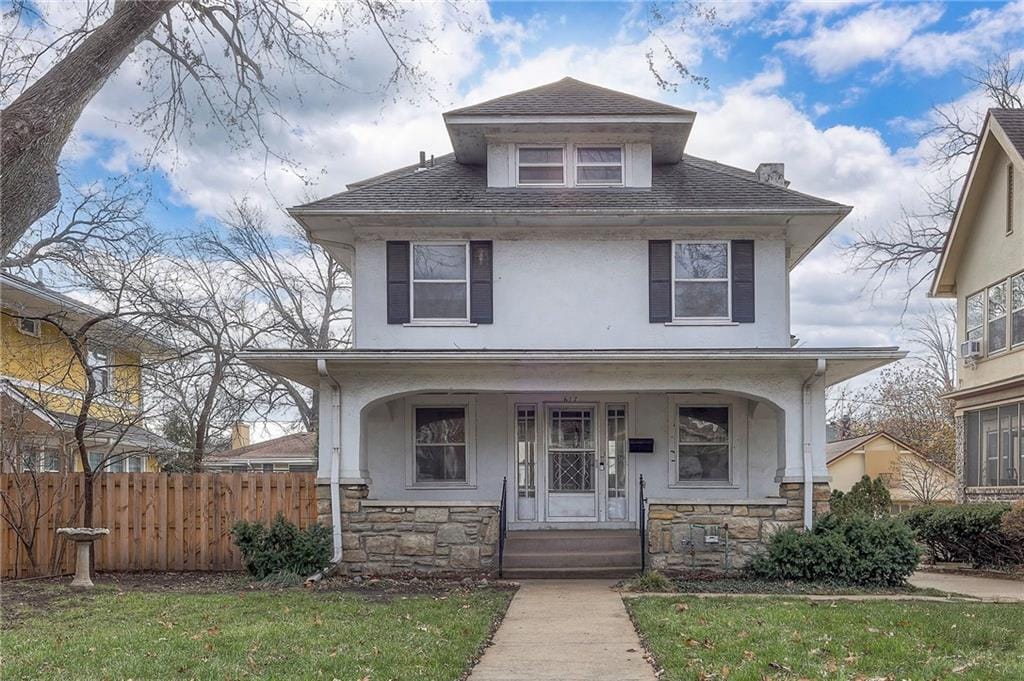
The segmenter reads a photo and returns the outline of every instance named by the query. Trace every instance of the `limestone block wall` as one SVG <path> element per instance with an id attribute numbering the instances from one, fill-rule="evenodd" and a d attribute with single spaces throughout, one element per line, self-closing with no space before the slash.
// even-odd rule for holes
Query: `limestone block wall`
<path id="1" fill-rule="evenodd" d="M 384 574 L 408 571 L 431 573 L 459 572 L 463 573 L 496 571 L 499 522 L 497 505 L 483 502 L 393 501 L 368 500 L 366 486 L 344 486 L 342 490 L 342 562 L 346 574 Z M 329 488 L 326 510 L 329 517 Z"/>
<path id="2" fill-rule="evenodd" d="M 648 507 L 647 547 L 650 567 L 660 570 L 674 570 L 691 568 L 720 569 L 741 567 L 763 550 L 769 538 L 783 529 L 803 527 L 803 485 L 798 483 L 782 483 L 779 498 L 751 500 L 726 503 L 678 503 L 673 500 L 653 500 Z M 813 491 L 815 517 L 828 512 L 829 486 L 825 483 L 815 483 Z M 721 540 L 717 543 L 705 543 L 703 532 L 690 526 L 719 526 Z M 728 538 L 728 564 L 726 560 L 726 534 Z"/>

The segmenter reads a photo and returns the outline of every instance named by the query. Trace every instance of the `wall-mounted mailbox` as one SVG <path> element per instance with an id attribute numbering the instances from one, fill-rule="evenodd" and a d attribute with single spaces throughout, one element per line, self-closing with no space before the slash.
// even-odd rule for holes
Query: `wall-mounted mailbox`
<path id="1" fill-rule="evenodd" d="M 628 443 L 629 453 L 634 454 L 654 454 L 654 438 L 629 438 Z"/>

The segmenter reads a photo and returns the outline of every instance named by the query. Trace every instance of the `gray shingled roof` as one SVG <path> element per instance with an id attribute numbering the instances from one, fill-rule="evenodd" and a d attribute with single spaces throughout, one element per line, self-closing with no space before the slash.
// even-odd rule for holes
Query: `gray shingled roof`
<path id="1" fill-rule="evenodd" d="M 567 77 L 558 81 L 447 112 L 444 116 L 459 115 L 518 115 L 525 116 L 548 115 L 677 115 L 694 113 L 687 110 L 594 85 Z"/>
<path id="2" fill-rule="evenodd" d="M 991 109 L 990 113 L 997 121 L 1019 153 L 1024 156 L 1024 109 Z"/>
<path id="3" fill-rule="evenodd" d="M 760 181 L 751 172 L 690 156 L 678 164 L 653 166 L 652 188 L 581 188 L 565 189 L 543 188 L 487 188 L 486 167 L 458 163 L 450 153 L 437 159 L 434 166 L 424 170 L 413 167 L 353 184 L 353 189 L 297 207 L 298 211 L 308 210 L 422 212 L 552 211 L 611 211 L 763 210 L 819 210 L 831 212 L 846 208 L 840 204 Z"/>

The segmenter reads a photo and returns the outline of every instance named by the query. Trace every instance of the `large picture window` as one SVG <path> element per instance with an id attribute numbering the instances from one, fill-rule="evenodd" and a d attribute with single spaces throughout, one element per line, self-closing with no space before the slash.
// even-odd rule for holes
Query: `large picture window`
<path id="1" fill-rule="evenodd" d="M 565 185 L 565 148 L 560 146 L 519 146 L 517 152 L 518 156 L 517 165 L 517 176 L 519 185 Z"/>
<path id="2" fill-rule="evenodd" d="M 578 146 L 576 150 L 576 185 L 591 185 L 606 186 L 623 184 L 623 151 L 621 146 Z"/>
<path id="3" fill-rule="evenodd" d="M 674 319 L 730 319 L 730 244 L 726 241 L 708 242 L 675 242 L 673 259 Z"/>
<path id="4" fill-rule="evenodd" d="M 412 275 L 412 320 L 453 321 L 468 321 L 468 242 L 443 244 L 433 243 L 413 244 L 411 261 Z"/>
<path id="5" fill-rule="evenodd" d="M 419 483 L 467 483 L 467 447 L 466 408 L 462 406 L 420 406 L 413 409 L 415 423 L 414 442 L 414 482 Z"/>
<path id="6" fill-rule="evenodd" d="M 679 405 L 678 410 L 677 457 L 678 482 L 721 482 L 730 480 L 729 462 L 730 458 L 730 409 L 725 406 L 697 406 Z"/>
<path id="7" fill-rule="evenodd" d="M 964 415 L 964 469 L 967 487 L 987 486 L 999 487 L 1024 485 L 1024 435 L 1024 403 L 1019 402 L 983 410 L 968 411 Z"/>

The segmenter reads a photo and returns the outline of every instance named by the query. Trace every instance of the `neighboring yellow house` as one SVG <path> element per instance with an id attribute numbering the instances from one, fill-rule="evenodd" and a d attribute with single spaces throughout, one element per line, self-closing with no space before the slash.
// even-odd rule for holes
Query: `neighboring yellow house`
<path id="1" fill-rule="evenodd" d="M 901 511 L 911 506 L 927 503 L 951 503 L 955 502 L 956 480 L 953 471 L 932 462 L 909 446 L 885 432 L 878 432 L 859 437 L 827 443 L 827 465 L 833 489 L 847 492 L 866 475 L 872 479 L 881 478 L 886 481 L 892 499 L 894 511 Z"/>
<path id="2" fill-rule="evenodd" d="M 1024 499 L 1024 438 L 1022 434 L 1024 419 L 1024 109 L 993 109 L 988 112 L 931 288 L 931 296 L 956 298 L 960 355 L 956 388 L 945 396 L 954 402 L 958 436 L 957 470 L 959 499 L 969 501 Z"/>
<path id="3" fill-rule="evenodd" d="M 76 357 L 71 343 L 57 325 L 74 333 L 85 321 L 99 316 L 103 312 L 35 283 L 0 272 L 0 467 L 4 470 L 34 470 L 44 472 L 82 470 L 73 433 L 86 387 L 86 373 Z M 159 470 L 159 456 L 174 450 L 174 445 L 145 428 L 142 388 L 142 356 L 166 350 L 136 327 L 116 319 L 99 323 L 87 334 L 86 351 L 96 387 L 85 432 L 90 464 L 110 472 L 142 472 Z"/>

